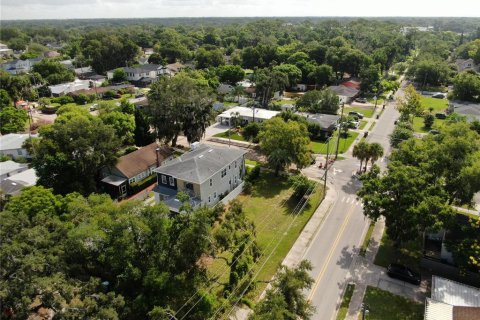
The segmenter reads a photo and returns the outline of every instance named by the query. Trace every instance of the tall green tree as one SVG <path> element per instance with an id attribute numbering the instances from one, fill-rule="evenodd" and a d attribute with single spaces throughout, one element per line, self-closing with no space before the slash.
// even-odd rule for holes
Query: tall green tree
<path id="1" fill-rule="evenodd" d="M 413 117 L 421 115 L 423 111 L 423 107 L 421 103 L 421 97 L 412 85 L 406 87 L 404 94 L 404 98 L 400 100 L 397 105 L 397 109 L 401 114 L 401 119 L 405 121 L 409 121 L 409 122 L 413 121 Z"/>
<path id="2" fill-rule="evenodd" d="M 40 141 L 32 152 L 33 157 L 32 162 L 39 178 L 39 184 L 53 189 L 57 193 L 64 194 L 75 191 L 87 195 L 97 190 L 100 171 L 104 166 L 114 165 L 117 158 L 116 154 L 120 146 L 120 139 L 116 136 L 115 129 L 108 125 L 104 124 L 100 118 L 91 116 L 86 112 L 74 112 L 70 111 L 60 115 L 54 124 L 42 127 L 39 132 Z"/>
<path id="3" fill-rule="evenodd" d="M 262 129 L 259 135 L 260 146 L 267 156 L 269 163 L 274 167 L 276 176 L 283 169 L 293 163 L 299 168 L 303 168 L 310 163 L 310 155 L 308 146 L 310 142 L 307 128 L 305 124 L 294 121 L 290 121 L 286 122 L 277 116 L 263 123 Z"/>
<path id="4" fill-rule="evenodd" d="M 468 72 L 464 72 L 457 75 L 454 79 L 454 83 L 453 94 L 455 99 L 474 102 L 476 101 L 480 101 L 480 77 L 476 74 Z"/>
<path id="5" fill-rule="evenodd" d="M 0 111 L 4 109 L 2 108 L 14 106 L 13 105 L 13 102 L 11 98 L 7 91 L 3 89 L 0 89 Z"/>
<path id="6" fill-rule="evenodd" d="M 152 125 L 155 129 L 157 137 L 162 140 L 175 146 L 179 134 L 183 132 L 190 143 L 200 140 L 204 133 L 209 123 L 210 115 L 212 109 L 213 97 L 209 88 L 197 80 L 192 78 L 186 74 L 181 73 L 172 78 L 163 77 L 152 85 L 151 90 L 148 95 L 149 101 L 149 106 L 147 110 Z"/>
<path id="7" fill-rule="evenodd" d="M 141 109 L 136 109 L 134 114 L 135 122 L 134 138 L 134 142 L 136 146 L 145 146 L 155 141 L 155 136 L 151 129 L 149 120 L 147 115 Z"/>
<path id="8" fill-rule="evenodd" d="M 25 126 L 28 119 L 27 112 L 23 109 L 18 109 L 14 107 L 10 106 L 3 108 L 0 112 L 0 132 L 3 134 L 13 133 L 20 132 L 25 130 Z"/>
<path id="9" fill-rule="evenodd" d="M 355 144 L 352 151 L 352 155 L 360 161 L 360 168 L 358 172 L 362 172 L 363 163 L 368 161 L 368 152 L 369 147 L 368 143 L 364 141 L 360 141 L 359 143 Z"/>
<path id="10" fill-rule="evenodd" d="M 333 68 L 330 66 L 326 64 L 321 64 L 323 65 L 316 66 L 314 70 L 310 73 L 308 75 L 309 80 L 321 88 L 325 86 L 329 85 L 333 82 L 334 76 Z"/>
<path id="11" fill-rule="evenodd" d="M 309 289 L 314 282 L 309 273 L 312 268 L 311 262 L 304 260 L 295 268 L 290 268 L 282 266 L 273 283 L 272 288 L 267 291 L 265 299 L 260 302 L 255 308 L 254 313 L 250 318 L 252 320 L 281 320 L 310 319 L 314 312 L 314 308 L 304 296 L 304 290 Z"/>
<path id="12" fill-rule="evenodd" d="M 221 82 L 225 82 L 234 85 L 238 82 L 243 80 L 245 76 L 245 72 L 240 66 L 232 65 L 223 65 L 225 66 L 220 66 L 218 69 L 219 78 Z"/>
<path id="13" fill-rule="evenodd" d="M 73 70 L 68 69 L 57 61 L 48 59 L 43 59 L 43 60 L 33 65 L 32 70 L 40 74 L 42 78 L 46 80 L 48 84 L 53 85 L 61 83 L 70 82 L 75 79 L 75 74 Z"/>
<path id="14" fill-rule="evenodd" d="M 256 85 L 256 91 L 257 99 L 259 99 L 263 106 L 269 105 L 267 104 L 273 97 L 275 92 L 284 90 L 288 84 L 288 75 L 285 73 L 278 70 L 264 69 L 257 69 L 253 75 L 254 81 Z"/>
<path id="15" fill-rule="evenodd" d="M 131 144 L 133 141 L 135 126 L 135 119 L 134 115 L 127 114 L 120 111 L 113 111 L 111 112 L 102 112 L 99 116 L 103 123 L 110 126 L 114 128 L 117 138 L 125 145 Z"/>
<path id="16" fill-rule="evenodd" d="M 322 90 L 313 90 L 307 92 L 299 98 L 296 105 L 303 110 L 309 112 L 314 113 L 337 114 L 339 106 L 339 98 L 335 93 L 328 89 Z"/>

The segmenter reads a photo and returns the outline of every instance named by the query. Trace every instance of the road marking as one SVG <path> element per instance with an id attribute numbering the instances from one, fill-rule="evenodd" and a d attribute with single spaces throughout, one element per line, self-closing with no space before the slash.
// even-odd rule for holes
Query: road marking
<path id="1" fill-rule="evenodd" d="M 351 198 L 349 196 L 346 201 L 346 203 L 350 203 Z"/>
<path id="2" fill-rule="evenodd" d="M 341 202 L 344 202 L 345 200 L 345 196 L 343 196 Z"/>
<path id="3" fill-rule="evenodd" d="M 340 229 L 340 232 L 338 233 L 333 245 L 331 248 L 326 261 L 323 265 L 323 267 L 321 271 L 315 280 L 314 285 L 308 297 L 308 301 L 311 301 L 325 272 L 328 265 L 331 259 L 340 239 L 343 234 L 350 219 L 355 206 L 352 204 L 342 225 Z"/>

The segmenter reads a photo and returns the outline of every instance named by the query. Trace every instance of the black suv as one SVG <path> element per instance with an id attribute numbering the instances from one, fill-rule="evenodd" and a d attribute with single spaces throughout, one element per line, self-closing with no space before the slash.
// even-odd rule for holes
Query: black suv
<path id="1" fill-rule="evenodd" d="M 393 263 L 388 266 L 387 271 L 388 276 L 404 281 L 411 283 L 415 285 L 419 285 L 421 281 L 421 279 L 420 274 L 403 265 Z"/>

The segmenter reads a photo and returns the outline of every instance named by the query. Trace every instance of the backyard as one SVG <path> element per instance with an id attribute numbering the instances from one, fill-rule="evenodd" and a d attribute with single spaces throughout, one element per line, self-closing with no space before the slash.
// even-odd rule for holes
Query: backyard
<path id="1" fill-rule="evenodd" d="M 386 320 L 384 319 L 393 320 L 422 320 L 424 317 L 424 304 L 416 302 L 380 289 L 368 286 L 364 298 L 364 302 L 368 307 L 369 312 L 365 319 L 372 320 Z"/>
<path id="2" fill-rule="evenodd" d="M 235 140 L 240 141 L 245 141 L 245 139 L 237 132 L 231 130 L 227 130 L 227 131 L 219 133 L 214 135 L 214 137 L 216 137 Z"/>
<path id="3" fill-rule="evenodd" d="M 421 96 L 421 100 L 422 106 L 425 112 L 430 112 L 430 108 L 432 108 L 432 114 L 441 112 L 445 112 L 445 110 L 448 106 L 448 100 L 444 99 L 438 99 L 429 97 Z M 415 117 L 413 120 L 413 128 L 415 132 L 421 132 L 425 133 L 430 131 L 432 129 L 438 129 L 443 124 L 444 120 L 435 118 L 434 123 L 430 129 L 424 126 L 424 117 Z"/>
<path id="4" fill-rule="evenodd" d="M 349 132 L 348 136 L 345 140 L 343 134 L 340 140 L 339 147 L 339 154 L 343 153 L 347 151 L 355 139 L 358 137 L 359 133 L 355 132 Z M 327 154 L 327 144 L 323 141 L 316 140 L 312 140 L 310 144 L 310 149 L 313 153 L 318 154 Z M 329 153 L 330 155 L 335 153 L 338 139 L 338 132 L 335 132 L 329 142 Z"/>
<path id="5" fill-rule="evenodd" d="M 249 294 L 249 298 L 256 298 L 264 289 L 267 283 L 272 277 L 316 209 L 322 200 L 322 186 L 317 186 L 303 211 L 296 216 L 292 214 L 299 200 L 291 197 L 292 190 L 285 177 L 275 177 L 269 170 L 261 173 L 259 179 L 254 182 L 251 194 L 242 194 L 236 198 L 242 203 L 247 217 L 255 223 L 258 247 L 265 252 L 256 264 L 254 275 L 265 262 L 256 279 L 259 283 L 255 286 L 253 291 Z M 226 268 L 224 259 L 216 259 L 209 269 L 211 274 L 220 274 Z M 217 281 L 221 283 L 228 283 L 228 271 Z M 267 260 L 277 241 L 280 241 L 276 249 Z M 221 255 L 230 258 L 231 254 Z"/>

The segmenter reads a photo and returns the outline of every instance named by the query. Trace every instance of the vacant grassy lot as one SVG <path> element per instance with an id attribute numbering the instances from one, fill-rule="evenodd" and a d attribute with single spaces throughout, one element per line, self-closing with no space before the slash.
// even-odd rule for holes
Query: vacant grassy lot
<path id="1" fill-rule="evenodd" d="M 369 307 L 369 313 L 366 319 L 371 320 L 422 320 L 424 317 L 424 304 L 416 302 L 380 289 L 368 286 L 364 298 L 364 303 Z"/>
<path id="2" fill-rule="evenodd" d="M 387 267 L 391 263 L 400 263 L 408 266 L 415 270 L 419 271 L 419 266 L 421 255 L 421 239 L 412 240 L 404 244 L 399 248 L 394 248 L 394 242 L 388 238 L 387 232 L 384 232 L 382 237 L 380 246 L 374 261 L 375 264 L 380 266 Z"/>
<path id="3" fill-rule="evenodd" d="M 444 120 L 435 118 L 433 126 L 429 129 L 424 126 L 424 118 L 422 117 L 415 117 L 413 120 L 413 128 L 415 132 L 420 132 L 424 133 L 428 132 L 433 129 L 439 129 L 439 127 L 441 127 L 444 122 Z"/>
<path id="4" fill-rule="evenodd" d="M 367 106 L 363 107 L 357 106 L 352 107 L 350 106 L 345 106 L 344 109 L 344 115 L 348 116 L 348 113 L 352 111 L 358 112 L 369 118 L 372 117 L 374 111 L 374 107 L 372 106 Z M 338 111 L 341 112 L 341 110 Z"/>
<path id="5" fill-rule="evenodd" d="M 273 252 L 263 268 L 260 271 L 256 280 L 260 281 L 255 288 L 249 295 L 249 297 L 257 297 L 264 289 L 266 285 L 265 281 L 269 281 L 272 277 L 303 229 L 306 224 L 320 203 L 322 198 L 322 187 L 318 186 L 310 198 L 303 211 L 299 213 L 296 220 L 294 222 L 295 215 L 292 213 L 299 200 L 291 197 L 293 191 L 287 181 L 286 177 L 276 177 L 270 172 L 262 172 L 259 179 L 254 182 L 251 194 L 242 194 L 236 198 L 242 203 L 247 217 L 255 223 L 257 230 L 257 239 L 258 247 L 265 253 L 256 264 L 253 274 L 255 274 L 265 261 L 272 251 Z M 216 259 L 209 269 L 212 274 L 222 273 L 220 272 L 225 269 L 225 261 L 221 259 Z M 228 282 L 228 272 L 218 281 L 224 283 Z M 277 248 L 274 252 L 273 249 L 278 241 L 280 241 Z M 230 258 L 230 254 L 221 255 Z"/>
<path id="6" fill-rule="evenodd" d="M 445 110 L 448 106 L 448 100 L 446 99 L 439 99 L 428 97 L 422 96 L 421 99 L 421 103 L 424 109 L 428 112 L 429 108 L 433 108 L 433 113 L 440 112 L 444 112 Z"/>
<path id="7" fill-rule="evenodd" d="M 219 133 L 214 135 L 214 137 L 218 137 L 227 139 L 231 138 L 229 139 L 240 141 L 245 141 L 245 140 L 241 135 L 236 132 L 228 130 L 227 131 Z M 229 135 L 230 132 L 230 137 Z"/>
<path id="8" fill-rule="evenodd" d="M 342 136 L 340 140 L 339 147 L 339 154 L 346 152 L 355 139 L 358 137 L 358 133 L 354 132 L 350 132 L 346 139 Z M 327 154 L 327 144 L 323 141 L 311 141 L 310 145 L 310 149 L 313 153 L 318 154 Z M 330 155 L 334 154 L 336 149 L 337 143 L 338 131 L 333 136 L 329 141 L 329 153 Z"/>
<path id="9" fill-rule="evenodd" d="M 344 296 L 343 296 L 341 305 L 337 314 L 336 320 L 344 320 L 347 314 L 350 302 L 355 288 L 355 284 L 348 284 L 345 290 Z"/>

